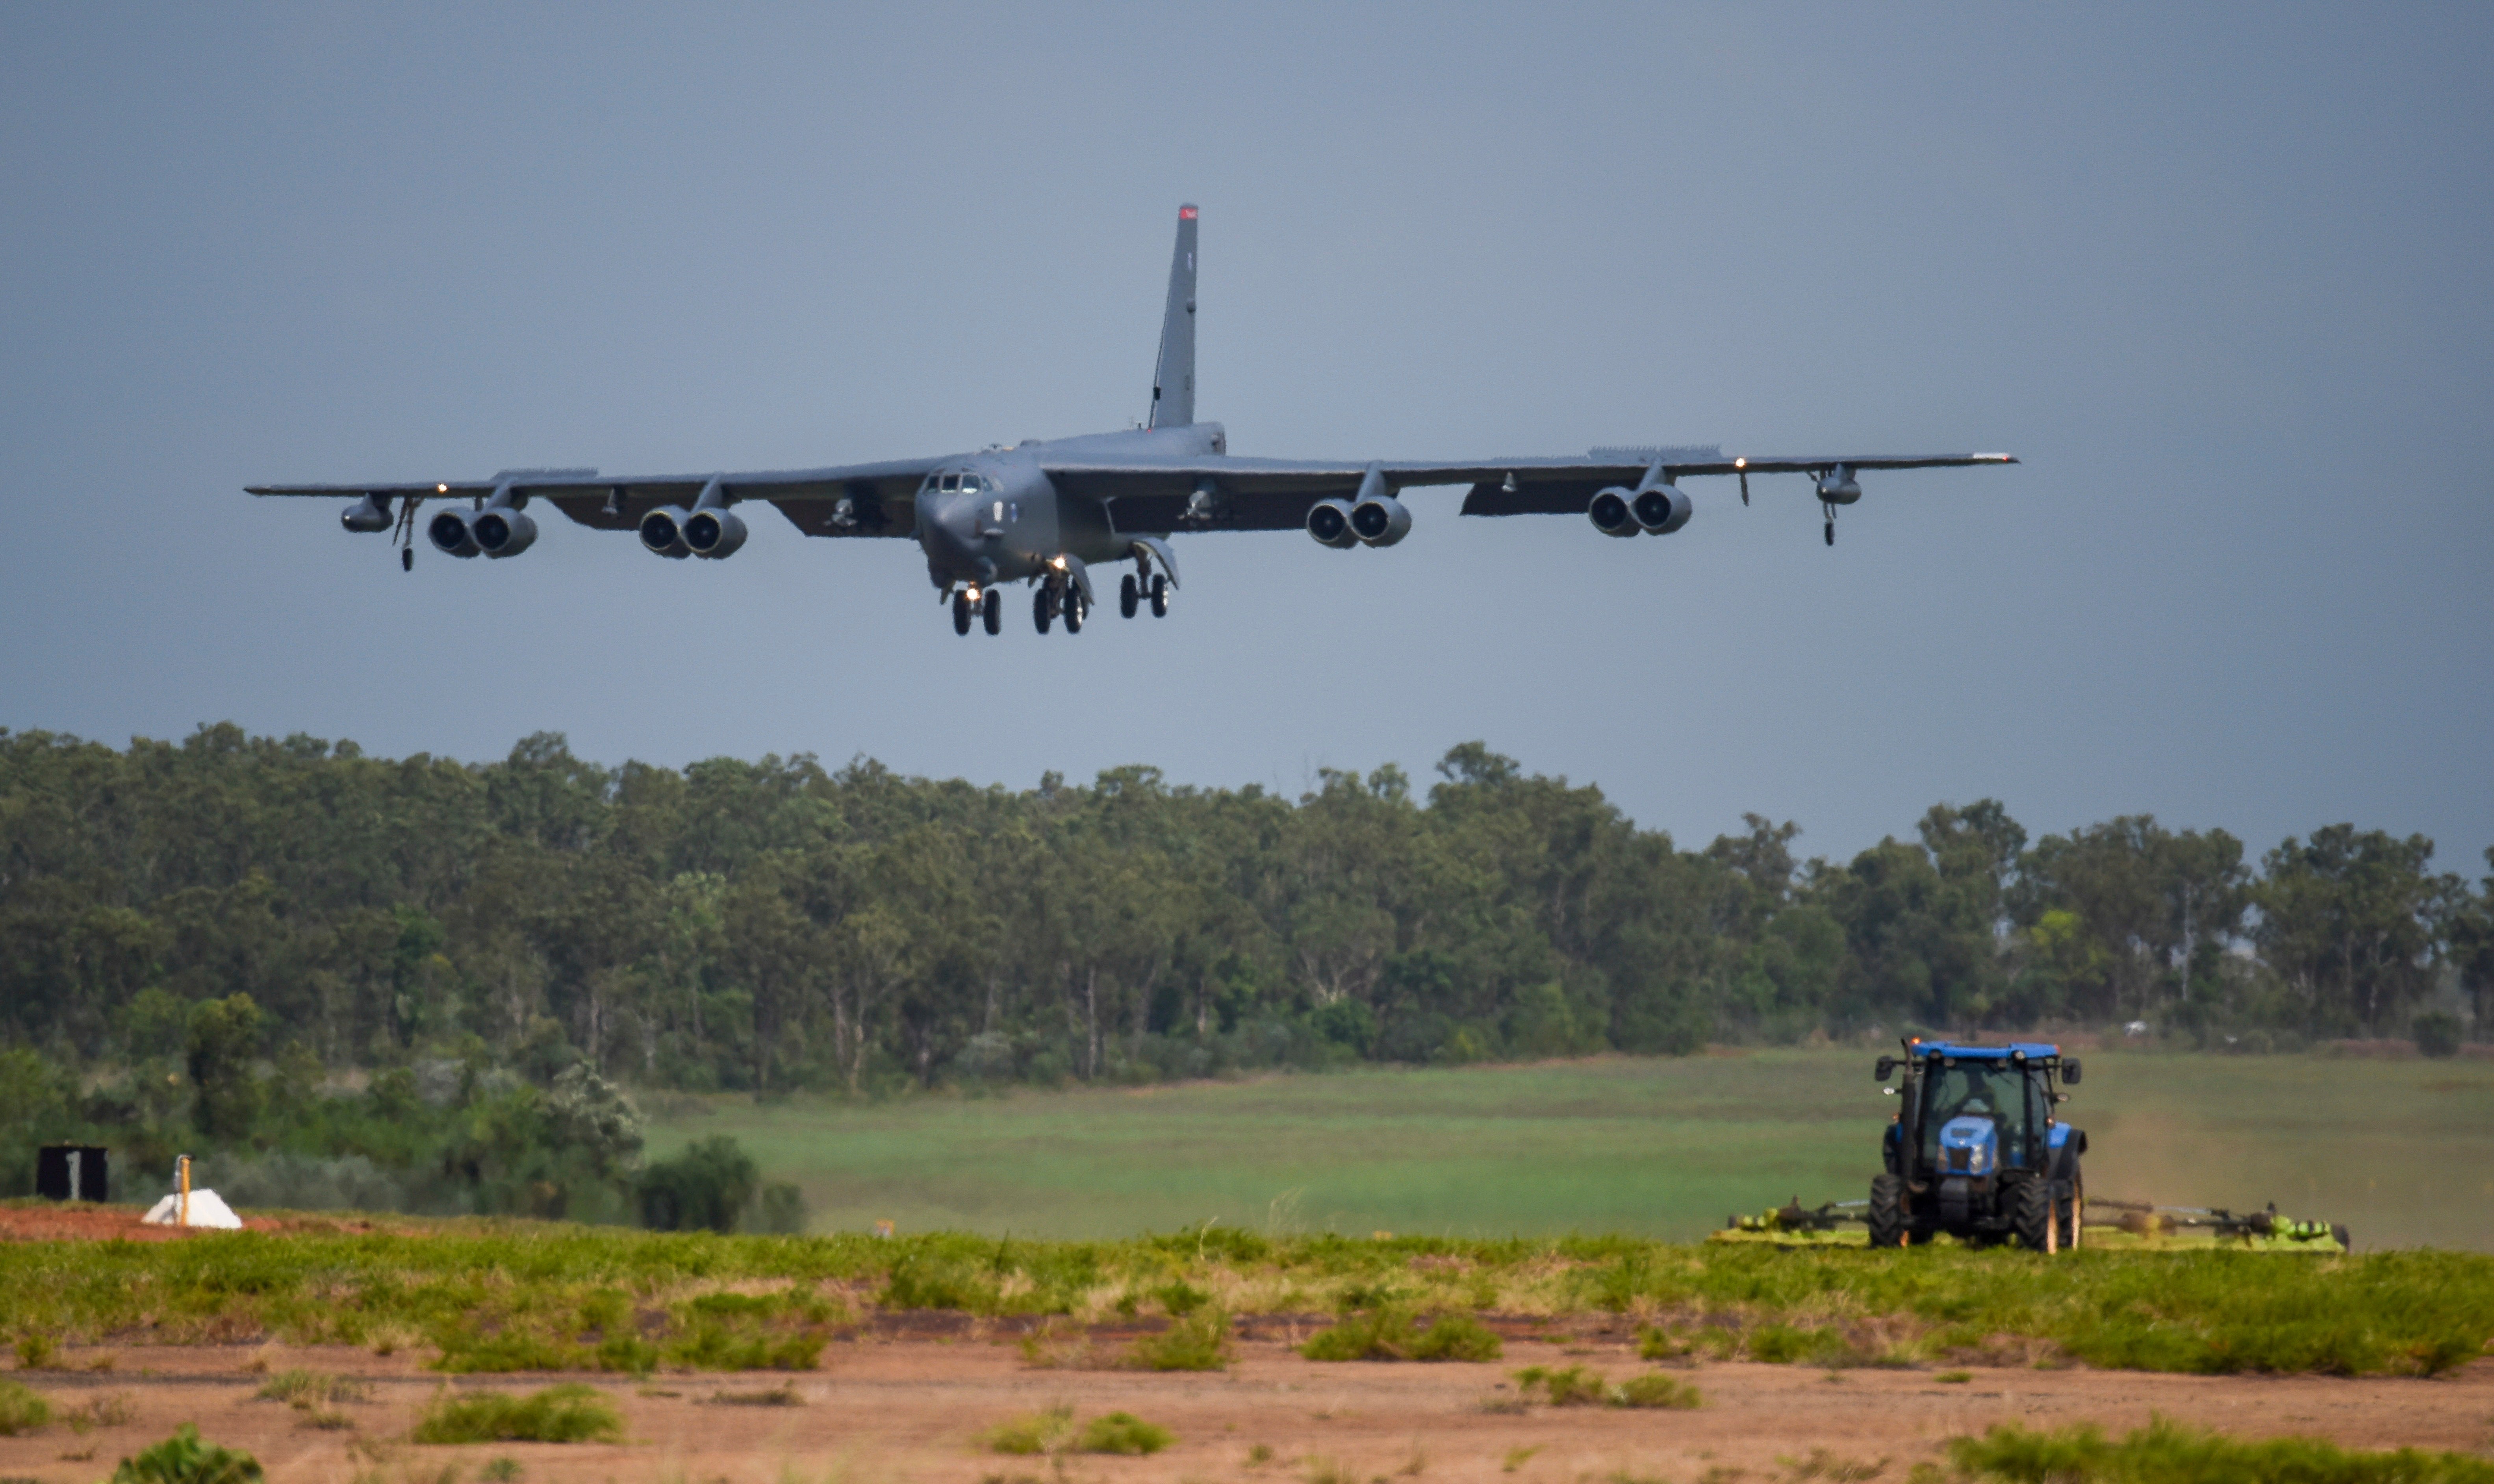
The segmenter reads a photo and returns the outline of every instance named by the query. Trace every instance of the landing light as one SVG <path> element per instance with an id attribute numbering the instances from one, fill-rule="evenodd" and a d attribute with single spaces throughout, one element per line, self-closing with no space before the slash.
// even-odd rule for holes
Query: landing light
<path id="1" fill-rule="evenodd" d="M 446 483 L 437 483 L 437 494 L 446 494 L 447 488 Z"/>
<path id="2" fill-rule="evenodd" d="M 1739 457 L 1734 461 L 1736 470 L 1746 470 L 1746 457 Z"/>

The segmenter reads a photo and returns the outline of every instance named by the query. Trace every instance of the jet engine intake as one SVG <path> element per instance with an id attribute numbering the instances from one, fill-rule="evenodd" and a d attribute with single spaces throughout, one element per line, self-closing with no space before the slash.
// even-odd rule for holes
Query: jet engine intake
<path id="1" fill-rule="evenodd" d="M 691 517 L 682 506 L 661 506 L 650 510 L 640 519 L 638 533 L 645 548 L 654 554 L 676 560 L 691 556 L 691 549 L 684 539 L 684 527 Z"/>
<path id="2" fill-rule="evenodd" d="M 1674 485 L 1664 484 L 1648 487 L 1639 491 L 1630 502 L 1631 511 L 1638 525 L 1649 534 L 1671 534 L 1686 526 L 1693 513 L 1693 507 L 1688 496 Z"/>
<path id="3" fill-rule="evenodd" d="M 393 524 L 390 497 L 367 494 L 341 514 L 343 528 L 351 533 L 377 533 L 389 530 Z"/>
<path id="4" fill-rule="evenodd" d="M 723 559 L 734 554 L 745 542 L 748 532 L 745 524 L 734 511 L 721 508 L 701 508 L 694 511 L 682 524 L 682 539 L 696 556 L 707 559 Z"/>
<path id="5" fill-rule="evenodd" d="M 1339 499 L 1322 500 L 1311 507 L 1306 518 L 1306 528 L 1310 535 L 1322 545 L 1338 549 L 1347 549 L 1358 544 L 1359 537 L 1353 525 L 1353 508 L 1350 501 Z"/>
<path id="6" fill-rule="evenodd" d="M 1390 546 L 1401 541 L 1411 529 L 1412 518 L 1408 508 L 1392 496 L 1369 495 L 1353 507 L 1350 519 L 1352 529 L 1358 540 L 1373 547 Z"/>
<path id="7" fill-rule="evenodd" d="M 454 509 L 445 509 L 433 516 L 427 526 L 428 540 L 440 551 L 447 555 L 464 559 L 478 556 L 481 549 L 474 538 L 467 513 Z"/>
<path id="8" fill-rule="evenodd" d="M 523 512 L 506 507 L 489 507 L 467 518 L 467 526 L 474 544 L 488 557 L 497 559 L 516 556 L 532 545 L 537 533 L 533 519 Z"/>
<path id="9" fill-rule="evenodd" d="M 1609 536 L 1629 537 L 1639 534 L 1642 529 L 1633 510 L 1630 491 L 1621 487 L 1609 487 L 1598 492 L 1590 503 L 1588 515 L 1595 527 Z"/>

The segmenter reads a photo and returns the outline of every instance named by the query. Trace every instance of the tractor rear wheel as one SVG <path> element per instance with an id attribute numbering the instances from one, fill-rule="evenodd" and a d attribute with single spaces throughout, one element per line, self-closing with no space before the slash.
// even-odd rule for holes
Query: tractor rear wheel
<path id="1" fill-rule="evenodd" d="M 1906 1234 L 1906 1220 L 1903 1208 L 1903 1180 L 1896 1174 L 1884 1173 L 1874 1177 L 1871 1183 L 1868 1211 L 1869 1244 L 1874 1248 L 1893 1248 L 1904 1245 Z"/>
<path id="2" fill-rule="evenodd" d="M 2057 1246 L 2053 1228 L 2056 1214 L 2051 1180 L 2039 1176 L 2023 1181 L 2013 1197 L 2012 1224 L 2017 1240 L 2031 1251 L 2044 1252 Z"/>

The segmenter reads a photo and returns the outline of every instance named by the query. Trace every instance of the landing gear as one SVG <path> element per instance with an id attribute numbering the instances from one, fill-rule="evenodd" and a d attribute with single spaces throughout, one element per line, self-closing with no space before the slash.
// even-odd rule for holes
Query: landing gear
<path id="1" fill-rule="evenodd" d="M 402 565 L 403 572 L 411 571 L 412 561 L 412 548 L 403 548 L 401 552 Z"/>
<path id="2" fill-rule="evenodd" d="M 971 624 L 971 605 L 967 591 L 956 591 L 953 600 L 954 626 L 958 635 L 968 635 Z"/>
<path id="3" fill-rule="evenodd" d="M 1170 604 L 1170 588 L 1166 574 L 1153 574 L 1149 584 L 1149 609 L 1155 618 L 1167 617 Z"/>
<path id="4" fill-rule="evenodd" d="M 1042 583 L 1034 590 L 1034 621 L 1037 632 L 1043 635 L 1047 634 L 1056 614 L 1055 591 L 1049 584 Z"/>
<path id="5" fill-rule="evenodd" d="M 1127 574 L 1120 579 L 1119 605 L 1121 617 L 1130 620 L 1136 616 L 1140 605 L 1141 594 L 1137 575 Z"/>
<path id="6" fill-rule="evenodd" d="M 1079 633 L 1082 627 L 1087 606 L 1082 599 L 1079 591 L 1069 584 L 1064 595 L 1063 615 L 1066 631 L 1070 634 Z"/>
<path id="7" fill-rule="evenodd" d="M 985 595 L 982 603 L 984 627 L 987 633 L 991 636 L 1000 634 L 1002 625 L 1001 593 L 994 590 L 989 590 Z"/>
<path id="8" fill-rule="evenodd" d="M 1834 546 L 1836 528 L 1835 505 L 1822 501 L 1824 520 L 1824 544 L 1830 547 Z"/>

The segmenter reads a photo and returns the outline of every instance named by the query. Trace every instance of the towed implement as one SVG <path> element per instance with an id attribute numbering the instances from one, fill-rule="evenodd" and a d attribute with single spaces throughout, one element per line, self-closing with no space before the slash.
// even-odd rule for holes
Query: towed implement
<path id="1" fill-rule="evenodd" d="M 2016 1244 L 2046 1255 L 2074 1251 L 2085 1240 L 2122 1247 L 2231 1245 L 2276 1251 L 2349 1252 L 2345 1227 L 2299 1221 L 2267 1211 L 2244 1213 L 2108 1200 L 2090 1219 L 2082 1166 L 2088 1136 L 2056 1115 L 2083 1075 L 2080 1061 L 2046 1043 L 1984 1046 L 1907 1039 L 1901 1056 L 1879 1056 L 1874 1075 L 1883 1085 L 1901 1072 L 1898 1084 L 1882 1090 L 1900 1103 L 1882 1137 L 1883 1171 L 1872 1180 L 1868 1199 L 1803 1207 L 1798 1197 L 1781 1209 L 1732 1219 L 1715 1240 L 1793 1246 L 1866 1245 L 1891 1247 L 1924 1244 L 1942 1234 L 1967 1245 Z"/>

